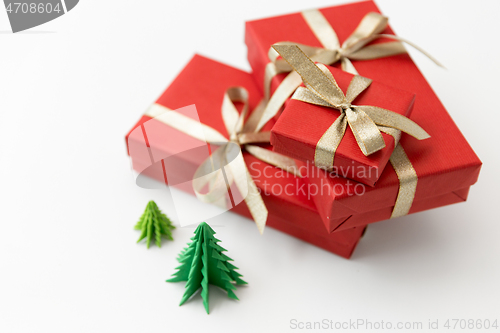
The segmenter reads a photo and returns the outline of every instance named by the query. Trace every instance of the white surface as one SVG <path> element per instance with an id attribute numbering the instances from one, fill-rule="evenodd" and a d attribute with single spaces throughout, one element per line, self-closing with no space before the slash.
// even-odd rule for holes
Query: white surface
<path id="1" fill-rule="evenodd" d="M 442 71 L 413 50 L 409 51 L 484 164 L 479 182 L 472 188 L 468 202 L 372 225 L 349 261 L 269 228 L 262 238 L 251 222 L 230 212 L 208 223 L 223 225 L 215 230 L 249 284 L 237 290 L 240 302 L 229 300 L 222 292 L 211 288 L 211 315 L 206 315 L 199 297 L 178 308 L 185 285 L 163 282 L 176 270 L 175 258 L 195 229 L 177 228 L 174 242 L 164 242 L 161 249 L 134 244 L 139 234 L 132 228 L 149 200 L 165 201 L 165 193 L 138 188 L 133 182 L 123 136 L 196 51 L 247 70 L 246 48 L 243 42 L 244 21 L 314 7 L 323 7 L 345 1 L 293 1 L 283 9 L 279 2 L 263 1 L 83 1 L 65 16 L 21 34 L 10 34 L 6 12 L 0 9 L 0 111 L 0 217 L 1 225 L 0 258 L 0 332 L 175 332 L 188 331 L 219 332 L 292 332 L 290 321 L 343 321 L 366 319 L 375 322 L 423 322 L 425 332 L 429 320 L 438 320 L 442 331 L 445 319 L 500 319 L 498 190 L 500 186 L 500 157 L 493 140 L 498 138 L 500 119 L 498 101 L 500 1 L 414 1 L 378 0 L 378 4 L 397 33 L 426 49 L 449 68 Z"/>

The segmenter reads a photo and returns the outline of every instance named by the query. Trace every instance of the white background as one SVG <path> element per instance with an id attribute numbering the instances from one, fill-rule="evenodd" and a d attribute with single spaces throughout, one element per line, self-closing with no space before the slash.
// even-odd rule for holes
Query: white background
<path id="1" fill-rule="evenodd" d="M 292 1 L 284 7 L 283 1 L 82 1 L 65 16 L 20 34 L 11 34 L 6 12 L 0 9 L 0 315 L 0 332 L 175 332 L 188 331 L 219 332 L 292 332 L 290 321 L 357 320 L 404 322 L 438 320 L 441 329 L 446 319 L 500 319 L 499 203 L 500 163 L 498 144 L 500 127 L 499 105 L 500 49 L 498 44 L 500 1 L 377 0 L 396 32 L 430 52 L 449 68 L 443 71 L 418 53 L 409 51 L 484 164 L 478 183 L 472 187 L 468 202 L 372 225 L 349 261 L 269 228 L 261 237 L 252 222 L 229 212 L 207 222 L 225 227 L 216 227 L 217 235 L 249 284 L 235 291 L 241 301 L 228 300 L 222 291 L 210 289 L 210 316 L 205 313 L 199 295 L 179 308 L 185 285 L 164 283 L 177 267 L 176 256 L 192 236 L 193 228 L 179 228 L 174 232 L 175 242 L 164 242 L 161 249 L 134 243 L 140 234 L 132 229 L 149 199 L 154 199 L 167 213 L 165 192 L 137 188 L 130 168 L 123 137 L 150 103 L 154 101 L 196 51 L 248 71 L 243 21 L 336 4 L 344 1 Z M 198 205 L 194 198 L 186 197 L 186 204 Z"/>

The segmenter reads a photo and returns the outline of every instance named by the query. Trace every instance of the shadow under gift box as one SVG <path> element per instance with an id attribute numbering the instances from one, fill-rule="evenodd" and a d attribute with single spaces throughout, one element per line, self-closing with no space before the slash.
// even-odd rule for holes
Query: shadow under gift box
<path id="1" fill-rule="evenodd" d="M 321 218 L 311 198 L 304 189 L 305 185 L 304 179 L 291 175 L 260 160 L 244 151 L 243 156 L 249 171 L 257 186 L 261 191 L 264 202 L 269 212 L 267 225 L 346 258 L 350 257 L 363 233 L 365 226 L 357 227 L 339 233 L 331 234 L 325 231 Z M 189 193 L 194 194 L 191 184 L 185 181 L 192 179 L 197 168 L 208 155 L 192 147 L 201 147 L 206 144 L 145 115 L 139 121 L 127 135 L 126 141 L 134 170 L 142 173 L 161 182 L 174 183 L 176 187 Z M 262 98 L 250 74 L 203 57 L 196 54 L 178 76 L 159 98 L 156 103 L 174 110 L 190 105 L 195 104 L 200 121 L 227 136 L 221 113 L 221 108 L 224 92 L 230 87 L 241 86 L 248 90 L 249 96 L 249 106 L 251 111 Z M 252 219 L 244 201 L 230 209 L 236 213 Z M 289 195 L 277 191 L 286 188 Z M 269 130 L 272 126 L 272 121 L 263 130 Z M 155 163 L 168 156 L 163 163 Z M 168 168 L 167 181 L 164 177 Z"/>
<path id="2" fill-rule="evenodd" d="M 478 179 L 481 166 L 481 162 L 467 142 L 434 92 L 408 54 L 401 54 L 388 57 L 370 60 L 351 61 L 359 74 L 384 84 L 416 94 L 413 109 L 410 118 L 430 134 L 429 139 L 419 141 L 403 133 L 400 143 L 408 156 L 418 176 L 418 183 L 413 204 L 410 213 L 426 210 L 466 200 L 469 189 Z M 307 180 L 312 184 L 329 188 L 313 198 L 326 227 L 330 232 L 343 230 L 358 225 L 376 222 L 390 218 L 399 188 L 399 182 L 395 172 L 391 165 L 387 165 L 374 187 L 366 187 L 365 195 L 357 196 L 347 189 L 347 179 L 333 178 L 317 168 L 309 166 Z M 262 90 L 265 66 L 268 62 L 268 50 L 276 42 L 289 41 L 312 46 L 322 46 L 305 21 L 300 12 L 246 23 L 246 43 L 248 47 L 248 57 L 257 83 Z M 335 31 L 341 45 L 354 30 L 365 15 L 371 12 L 381 13 L 373 1 L 365 1 L 350 4 L 320 9 L 320 11 Z M 286 74 L 281 74 L 272 79 L 273 90 L 282 81 Z M 392 28 L 388 27 L 381 33 L 393 34 Z M 388 40 L 377 40 L 372 43 L 384 43 Z"/>
<path id="3" fill-rule="evenodd" d="M 274 151 L 296 159 L 314 164 L 316 145 L 323 135 L 340 115 L 340 111 L 332 108 L 310 104 L 302 101 L 290 99 L 272 130 L 271 141 Z M 374 186 L 387 164 L 394 149 L 394 137 L 381 131 L 386 147 L 368 156 L 364 155 L 358 145 L 351 129 L 348 127 L 335 153 L 333 168 L 338 171 L 338 175 L 361 182 L 367 185 Z M 377 106 L 408 117 L 410 116 L 415 98 L 415 94 L 386 86 L 375 81 L 353 101 L 352 105 L 362 105 Z M 334 77 L 339 87 L 345 94 L 354 75 L 335 68 L 327 66 Z"/>

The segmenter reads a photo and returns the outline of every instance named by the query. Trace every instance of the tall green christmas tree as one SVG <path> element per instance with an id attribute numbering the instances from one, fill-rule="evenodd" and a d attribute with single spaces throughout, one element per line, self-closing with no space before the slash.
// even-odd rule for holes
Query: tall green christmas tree
<path id="1" fill-rule="evenodd" d="M 144 212 L 135 226 L 134 229 L 142 231 L 138 242 L 146 238 L 147 249 L 149 247 L 154 234 L 157 247 L 161 247 L 161 241 L 162 235 L 169 239 L 173 241 L 171 230 L 175 228 L 169 218 L 164 214 L 163 214 L 154 201 L 149 201 Z"/>
<path id="2" fill-rule="evenodd" d="M 237 290 L 233 283 L 239 285 L 248 283 L 239 278 L 243 276 L 234 270 L 238 268 L 228 262 L 233 260 L 221 252 L 228 251 L 218 245 L 219 240 L 214 237 L 215 232 L 207 223 L 202 222 L 195 231 L 195 236 L 191 238 L 192 242 L 179 254 L 178 261 L 182 264 L 175 269 L 179 270 L 166 282 L 172 282 L 187 281 L 185 288 L 187 288 L 179 305 L 183 304 L 201 287 L 201 295 L 207 314 L 209 313 L 209 293 L 208 285 L 211 284 L 219 287 L 223 289 L 227 292 L 229 298 L 238 299 L 233 290 Z"/>

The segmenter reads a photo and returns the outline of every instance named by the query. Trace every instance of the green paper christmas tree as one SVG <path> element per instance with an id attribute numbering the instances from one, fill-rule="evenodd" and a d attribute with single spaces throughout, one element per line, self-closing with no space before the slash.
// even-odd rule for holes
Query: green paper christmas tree
<path id="1" fill-rule="evenodd" d="M 175 228 L 169 218 L 164 214 L 163 214 L 154 201 L 149 201 L 144 212 L 135 226 L 134 229 L 142 231 L 138 242 L 146 238 L 147 249 L 149 247 L 154 234 L 155 241 L 157 246 L 161 248 L 161 240 L 162 236 L 163 236 L 173 241 L 171 230 Z"/>
<path id="2" fill-rule="evenodd" d="M 177 259 L 181 264 L 177 269 L 179 270 L 166 282 L 172 282 L 187 281 L 185 288 L 186 289 L 182 299 L 180 305 L 184 304 L 197 290 L 201 288 L 201 295 L 207 314 L 209 313 L 209 293 L 208 285 L 211 284 L 219 287 L 225 290 L 230 298 L 239 300 L 233 291 L 237 289 L 233 284 L 234 281 L 237 285 L 248 284 L 239 277 L 243 276 L 234 270 L 238 268 L 228 262 L 233 260 L 221 252 L 228 251 L 218 245 L 219 240 L 214 237 L 215 232 L 207 223 L 202 222 L 195 231 L 195 236 L 191 238 L 192 242 L 180 253 Z"/>

